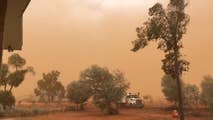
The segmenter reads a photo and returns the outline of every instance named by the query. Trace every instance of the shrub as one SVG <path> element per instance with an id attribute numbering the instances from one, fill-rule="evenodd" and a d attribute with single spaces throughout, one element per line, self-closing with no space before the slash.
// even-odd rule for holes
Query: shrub
<path id="1" fill-rule="evenodd" d="M 209 76 L 204 76 L 203 80 L 201 84 L 202 91 L 201 95 L 202 101 L 204 101 L 208 106 L 211 112 L 213 112 L 213 77 Z"/>
<path id="2" fill-rule="evenodd" d="M 46 114 L 50 112 L 50 111 L 47 110 L 42 108 L 15 108 L 13 109 L 9 109 L 2 111 L 0 111 L 1 118 L 2 117 L 24 117 L 33 116 Z"/>
<path id="3" fill-rule="evenodd" d="M 12 94 L 11 92 L 7 91 L 0 91 L 0 103 L 2 106 L 4 110 L 8 107 L 11 108 L 15 103 L 15 98 Z"/>
<path id="4" fill-rule="evenodd" d="M 89 84 L 86 83 L 82 81 L 74 81 L 70 83 L 67 87 L 67 98 L 72 102 L 76 104 L 78 105 L 76 106 L 80 105 L 80 110 L 84 110 L 84 103 L 91 97 L 92 93 L 92 91 L 89 85 Z"/>
<path id="5" fill-rule="evenodd" d="M 162 87 L 162 91 L 164 95 L 168 101 L 174 103 L 175 107 L 178 102 L 178 93 L 177 84 L 175 80 L 176 79 L 174 79 L 169 75 L 165 75 L 162 79 L 161 85 Z"/>
<path id="6" fill-rule="evenodd" d="M 126 93 L 127 88 L 128 90 L 129 84 L 124 77 L 123 73 L 122 73 L 119 71 L 118 71 L 111 73 L 107 68 L 103 68 L 96 65 L 93 66 L 87 69 L 81 73 L 80 80 L 81 80 L 89 84 L 92 90 L 93 94 L 93 99 L 96 106 L 101 109 L 101 111 L 105 113 L 106 114 L 118 114 L 118 104 L 125 95 Z"/>
<path id="7" fill-rule="evenodd" d="M 185 86 L 184 84 L 184 91 L 183 89 L 184 95 L 184 104 L 188 107 L 192 107 L 190 108 L 194 107 L 197 107 L 200 103 L 200 93 L 199 88 L 195 85 L 190 84 L 186 84 Z"/>

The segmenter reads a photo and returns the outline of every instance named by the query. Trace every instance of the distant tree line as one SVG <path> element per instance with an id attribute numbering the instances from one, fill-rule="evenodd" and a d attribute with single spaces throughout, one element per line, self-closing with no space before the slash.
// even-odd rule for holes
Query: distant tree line
<path id="1" fill-rule="evenodd" d="M 189 84 L 187 84 L 182 81 L 181 83 L 183 87 L 183 99 L 184 107 L 196 108 L 197 106 L 202 105 L 207 105 L 209 109 L 209 110 L 213 112 L 213 77 L 209 75 L 208 76 L 204 76 L 202 81 L 201 84 L 201 91 L 197 85 Z M 176 82 L 171 76 L 167 75 L 165 75 L 162 79 L 161 85 L 162 87 L 162 91 L 166 99 L 167 100 L 172 103 L 174 103 L 174 106 L 176 106 L 178 102 L 177 91 L 177 86 Z"/>

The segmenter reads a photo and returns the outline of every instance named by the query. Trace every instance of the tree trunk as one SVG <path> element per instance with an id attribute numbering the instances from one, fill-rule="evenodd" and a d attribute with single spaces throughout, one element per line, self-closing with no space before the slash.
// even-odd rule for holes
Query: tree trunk
<path id="1" fill-rule="evenodd" d="M 180 77 L 181 76 L 177 77 L 177 81 L 178 93 L 178 107 L 179 105 L 178 109 L 179 107 L 180 120 L 184 120 L 184 116 L 183 105 L 183 99 L 182 90 L 182 86 Z"/>
<path id="2" fill-rule="evenodd" d="M 81 111 L 84 110 L 84 103 L 81 103 L 80 105 L 80 109 Z"/>
<path id="3" fill-rule="evenodd" d="M 5 83 L 4 87 L 4 91 L 8 90 L 7 89 L 7 84 Z"/>
<path id="4" fill-rule="evenodd" d="M 14 86 L 12 84 L 9 91 L 12 92 L 12 90 Z"/>
<path id="5" fill-rule="evenodd" d="M 1 0 L 0 3 L 0 69 L 2 64 L 3 49 L 3 41 L 4 35 L 3 37 L 4 33 L 4 28 L 5 18 L 7 6 L 7 0 Z"/>
<path id="6" fill-rule="evenodd" d="M 5 109 L 6 111 L 6 105 L 2 105 L 4 111 Z"/>
<path id="7" fill-rule="evenodd" d="M 177 41 L 176 39 L 176 43 L 174 51 L 175 57 L 175 77 L 177 85 L 178 93 L 178 105 L 180 120 L 184 120 L 184 116 L 183 105 L 183 99 L 182 88 L 181 77 L 179 69 L 179 60 L 178 62 L 179 56 L 179 49 L 177 45 Z"/>

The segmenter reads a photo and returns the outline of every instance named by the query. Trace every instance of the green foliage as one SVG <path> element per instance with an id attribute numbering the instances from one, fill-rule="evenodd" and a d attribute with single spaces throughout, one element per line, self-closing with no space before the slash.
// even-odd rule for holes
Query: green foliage
<path id="1" fill-rule="evenodd" d="M 0 82 L 0 86 L 2 86 L 6 87 L 8 82 L 8 77 L 7 79 L 9 72 L 9 66 L 6 64 L 2 64 L 1 68 L 0 69 L 0 77 L 1 75 L 0 79 L 1 77 Z"/>
<path id="2" fill-rule="evenodd" d="M 202 91 L 201 93 L 202 99 L 208 106 L 212 113 L 213 111 L 213 77 L 211 76 L 204 76 L 203 80 L 201 84 Z"/>
<path id="3" fill-rule="evenodd" d="M 181 75 L 183 71 L 187 71 L 188 69 L 189 62 L 183 59 L 181 59 L 182 56 L 179 51 L 182 47 L 182 43 L 181 41 L 182 37 L 186 32 L 186 27 L 189 21 L 189 17 L 188 15 L 184 13 L 184 8 L 185 8 L 187 4 L 184 0 L 180 0 L 179 2 L 173 2 L 178 0 L 170 0 L 170 4 L 168 5 L 167 9 L 164 9 L 162 5 L 159 3 L 155 4 L 152 8 L 149 9 L 149 13 L 150 17 L 147 22 L 145 22 L 143 26 L 136 29 L 138 35 L 138 39 L 134 41 L 133 42 L 134 48 L 131 50 L 136 51 L 137 51 L 142 48 L 146 47 L 148 44 L 148 42 L 153 41 L 153 40 L 158 41 L 158 49 L 159 49 L 163 50 L 166 54 L 164 59 L 162 60 L 163 64 L 162 68 L 166 74 L 168 74 L 175 78 L 177 71 L 175 71 L 175 62 L 177 58 L 178 66 L 178 72 L 179 72 Z"/>
<path id="4" fill-rule="evenodd" d="M 5 109 L 8 107 L 10 108 L 15 105 L 15 98 L 10 91 L 0 91 L 0 105 L 2 105 L 4 110 Z"/>
<path id="5" fill-rule="evenodd" d="M 109 114 L 117 114 L 118 112 L 117 105 L 126 94 L 126 90 L 128 89 L 129 85 L 124 77 L 123 73 L 119 72 L 121 71 L 116 71 L 112 73 L 106 68 L 103 68 L 96 65 L 94 65 L 89 68 L 83 71 L 80 76 L 80 80 L 85 82 L 89 84 L 93 92 L 93 98 L 95 105 L 101 109 L 104 113 Z"/>
<path id="6" fill-rule="evenodd" d="M 20 54 L 14 53 L 16 54 L 11 55 L 8 60 L 8 64 L 17 69 L 20 68 L 21 68 L 26 64 L 26 60 L 19 55 Z"/>
<path id="7" fill-rule="evenodd" d="M 178 94 L 177 87 L 177 83 L 170 75 L 166 75 L 164 76 L 163 77 L 161 82 L 162 90 L 162 91 L 167 100 L 175 104 L 175 106 L 178 102 Z"/>
<path id="8" fill-rule="evenodd" d="M 162 79 L 162 84 L 161 82 L 162 87 L 162 91 L 164 94 L 164 95 L 168 101 L 172 102 L 176 107 L 176 105 L 178 102 L 178 92 L 176 79 L 175 81 L 171 76 L 167 75 L 165 75 Z M 199 105 L 200 103 L 200 93 L 199 89 L 196 85 L 188 84 L 184 84 L 182 81 L 183 91 L 183 95 L 184 105 L 187 107 L 195 107 Z"/>
<path id="9" fill-rule="evenodd" d="M 16 71 L 12 73 L 8 76 L 8 84 L 12 86 L 13 84 L 14 87 L 18 87 L 23 81 L 25 79 L 25 75 L 27 72 L 27 70 L 20 70 Z"/>
<path id="10" fill-rule="evenodd" d="M 39 96 L 40 98 L 41 99 L 51 102 L 55 101 L 57 99 L 59 101 L 64 97 L 65 91 L 64 87 L 58 80 L 60 73 L 61 72 L 56 71 L 52 71 L 49 73 L 45 74 L 44 72 L 43 77 L 43 78 L 37 82 L 38 87 L 36 88 L 34 92 L 35 92 L 36 96 Z"/>
<path id="11" fill-rule="evenodd" d="M 81 109 L 84 109 L 84 103 L 90 98 L 92 94 L 92 89 L 91 91 L 90 85 L 85 82 L 81 81 L 74 81 L 70 83 L 67 87 L 67 97 L 70 101 L 81 105 Z"/>
<path id="12" fill-rule="evenodd" d="M 195 85 L 190 84 L 186 84 L 184 87 L 184 91 L 183 89 L 184 95 L 184 104 L 189 107 L 197 107 L 200 103 L 200 93 L 199 88 Z"/>
<path id="13" fill-rule="evenodd" d="M 0 69 L 0 73 L 1 77 L 0 82 L 0 86 L 3 86 L 5 91 L 13 91 L 11 90 L 15 87 L 17 87 L 24 81 L 26 74 L 30 72 L 31 73 L 35 74 L 33 67 L 29 67 L 23 68 L 25 66 L 26 62 L 26 60 L 20 56 L 21 55 L 14 53 L 16 54 L 11 55 L 8 60 L 8 64 L 3 64 Z M 9 67 L 11 66 L 16 69 L 12 71 L 10 71 Z"/>

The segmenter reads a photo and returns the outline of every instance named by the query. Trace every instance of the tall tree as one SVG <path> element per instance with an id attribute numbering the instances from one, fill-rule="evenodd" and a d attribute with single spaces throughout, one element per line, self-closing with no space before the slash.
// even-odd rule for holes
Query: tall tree
<path id="1" fill-rule="evenodd" d="M 59 101 L 64 97 L 65 91 L 64 87 L 58 79 L 60 75 L 60 72 L 56 71 L 52 71 L 49 73 L 45 74 L 44 72 L 43 77 L 43 78 L 37 82 L 37 86 L 38 86 L 34 91 L 36 95 L 37 96 L 41 97 L 39 98 L 45 100 L 46 97 L 48 101 L 51 102 L 55 101 L 57 99 Z"/>
<path id="2" fill-rule="evenodd" d="M 163 50 L 165 54 L 165 59 L 162 60 L 163 64 L 162 68 L 166 74 L 170 75 L 176 80 L 178 88 L 178 98 L 179 108 L 180 120 L 184 120 L 183 103 L 183 99 L 182 101 L 183 96 L 182 93 L 181 78 L 182 74 L 184 71 L 188 71 L 189 62 L 183 59 L 180 51 L 183 46 L 181 40 L 183 36 L 186 32 L 186 27 L 190 20 L 189 16 L 185 13 L 185 9 L 188 4 L 189 3 L 185 0 L 170 0 L 170 1 L 166 9 L 163 8 L 162 4 L 158 3 L 157 3 L 152 7 L 149 10 L 149 14 L 150 18 L 144 23 L 142 27 L 139 27 L 135 30 L 137 31 L 138 39 L 134 41 L 133 42 L 134 47 L 132 50 L 135 52 L 147 46 L 149 41 L 157 41 L 158 43 L 158 47 L 156 48 Z"/>

